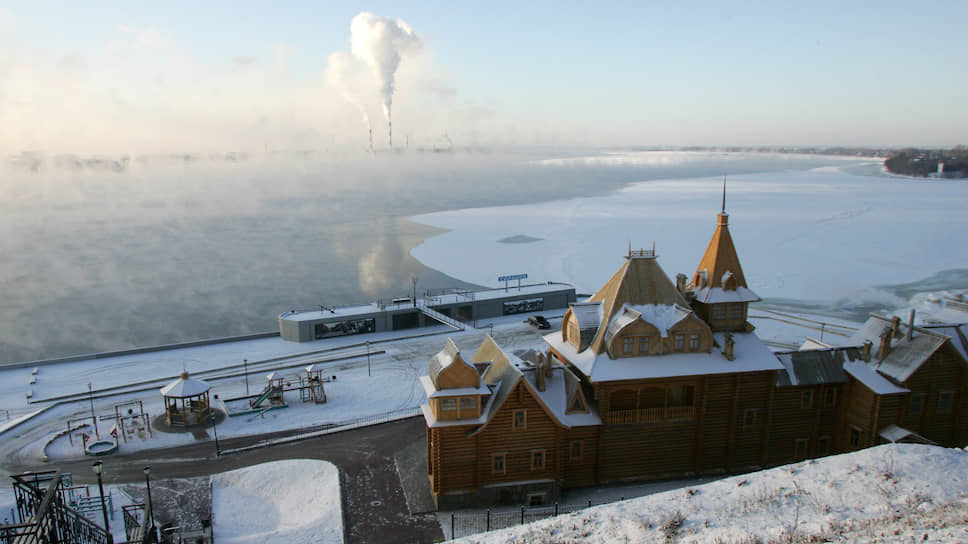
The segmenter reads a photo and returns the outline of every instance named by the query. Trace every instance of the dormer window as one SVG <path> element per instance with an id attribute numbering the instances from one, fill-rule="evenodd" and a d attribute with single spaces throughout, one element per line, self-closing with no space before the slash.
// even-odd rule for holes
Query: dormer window
<path id="1" fill-rule="evenodd" d="M 650 349 L 649 340 L 649 336 L 644 336 L 639 338 L 639 354 L 648 354 Z"/>
<path id="2" fill-rule="evenodd" d="M 444 398 L 446 399 L 441 399 L 440 404 L 442 411 L 457 411 L 457 400 L 453 398 Z"/>
<path id="3" fill-rule="evenodd" d="M 723 275 L 721 281 L 723 290 L 728 290 L 735 291 L 738 286 L 736 277 L 730 271 L 726 271 Z"/>
<path id="4" fill-rule="evenodd" d="M 694 351 L 698 350 L 699 344 L 699 335 L 694 333 L 690 335 L 689 342 L 689 350 Z"/>
<path id="5" fill-rule="evenodd" d="M 634 353 L 634 347 L 635 339 L 632 337 L 627 337 L 623 339 L 623 353 L 627 355 Z"/>
<path id="6" fill-rule="evenodd" d="M 741 319 L 744 317 L 745 309 L 745 305 L 741 303 L 736 304 L 731 304 L 729 307 L 729 319 Z"/>
<path id="7" fill-rule="evenodd" d="M 684 347 L 684 335 L 680 334 L 676 334 L 674 338 L 674 349 L 677 351 L 682 351 Z"/>
<path id="8" fill-rule="evenodd" d="M 722 320 L 726 319 L 726 308 L 724 304 L 713 304 L 712 317 L 715 320 Z"/>

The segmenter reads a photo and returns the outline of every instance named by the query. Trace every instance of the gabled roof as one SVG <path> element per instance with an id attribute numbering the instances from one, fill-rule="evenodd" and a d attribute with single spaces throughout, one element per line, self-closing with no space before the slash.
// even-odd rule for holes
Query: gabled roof
<path id="1" fill-rule="evenodd" d="M 761 299 L 748 288 L 735 247 L 728 229 L 728 214 L 724 211 L 719 214 L 717 227 L 698 266 L 692 281 L 689 286 L 697 301 L 703 303 L 744 302 L 755 302 Z M 730 284 L 735 281 L 735 288 L 725 289 L 728 279 Z"/>
<path id="2" fill-rule="evenodd" d="M 844 364 L 844 370 L 858 381 L 864 385 L 874 393 L 878 395 L 886 395 L 911 392 L 905 388 L 896 386 L 870 366 L 862 361 L 852 361 Z"/>
<path id="3" fill-rule="evenodd" d="M 659 265 L 653 252 L 641 252 L 637 254 L 630 254 L 617 272 L 590 298 L 588 302 L 601 302 L 602 306 L 601 314 L 603 323 L 608 323 L 626 304 L 633 306 L 662 305 L 688 307 L 689 305 Z M 597 336 L 590 347 L 594 353 L 601 353 L 604 349 L 606 327 L 600 326 Z"/>
<path id="4" fill-rule="evenodd" d="M 788 386 L 811 385 L 830 383 L 844 383 L 848 381 L 848 376 L 843 367 L 844 363 L 848 361 L 853 361 L 861 357 L 860 349 L 855 347 L 839 348 L 816 349 L 781 352 L 776 352 L 775 355 L 783 366 L 785 371 L 777 373 L 777 386 Z"/>
<path id="5" fill-rule="evenodd" d="M 457 347 L 452 340 L 448 338 L 444 348 L 433 357 L 431 359 L 429 366 L 429 376 L 432 383 L 436 389 L 440 389 L 439 378 L 440 374 L 453 365 L 462 365 L 467 367 L 475 376 L 479 376 L 477 368 L 463 360 Z M 478 382 L 475 386 L 479 385 L 479 378 Z"/>
<path id="6" fill-rule="evenodd" d="M 869 364 L 880 373 L 900 383 L 905 381 L 948 340 L 948 336 L 920 327 L 914 327 L 913 337 L 909 341 L 907 337 L 908 325 L 903 323 L 899 326 L 900 337 L 891 339 L 891 348 L 885 358 L 878 359 L 881 334 L 892 330 L 893 320 L 873 313 L 865 324 L 845 343 L 853 345 L 860 345 L 867 341 L 872 342 L 872 360 Z"/>
<path id="7" fill-rule="evenodd" d="M 963 324 L 959 325 L 927 325 L 922 327 L 931 330 L 935 332 L 943 334 L 951 338 L 951 342 L 966 360 L 968 360 L 968 324 Z"/>

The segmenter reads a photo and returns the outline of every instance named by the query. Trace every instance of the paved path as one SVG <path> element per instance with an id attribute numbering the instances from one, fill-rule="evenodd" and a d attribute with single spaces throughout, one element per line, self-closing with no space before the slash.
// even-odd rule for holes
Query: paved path
<path id="1" fill-rule="evenodd" d="M 143 467 L 150 464 L 152 480 L 201 476 L 277 460 L 302 458 L 327 460 L 339 466 L 344 480 L 343 493 L 344 522 L 348 543 L 375 544 L 390 542 L 413 543 L 431 542 L 444 537 L 433 514 L 410 516 L 394 462 L 394 453 L 424 437 L 424 424 L 422 416 L 408 419 L 327 435 L 311 439 L 216 458 L 212 440 L 158 450 L 144 450 L 127 456 L 102 458 L 106 483 L 117 484 L 123 483 L 140 484 L 144 482 Z M 73 473 L 76 483 L 95 483 L 89 459 L 52 464 L 27 466 L 3 464 L 3 468 L 12 473 L 28 470 L 49 470 L 56 467 Z M 250 437 L 242 437 L 220 440 L 221 448 L 234 448 L 250 445 L 269 438 L 298 434 L 292 431 Z"/>

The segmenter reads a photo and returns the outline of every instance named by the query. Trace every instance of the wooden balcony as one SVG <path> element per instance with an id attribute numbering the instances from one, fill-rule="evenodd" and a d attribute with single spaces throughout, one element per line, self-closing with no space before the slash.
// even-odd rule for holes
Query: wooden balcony
<path id="1" fill-rule="evenodd" d="M 616 425 L 646 423 L 671 420 L 691 419 L 695 418 L 695 406 L 677 406 L 675 407 L 668 407 L 644 409 L 632 410 L 612 410 L 608 412 L 606 420 L 609 425 Z"/>

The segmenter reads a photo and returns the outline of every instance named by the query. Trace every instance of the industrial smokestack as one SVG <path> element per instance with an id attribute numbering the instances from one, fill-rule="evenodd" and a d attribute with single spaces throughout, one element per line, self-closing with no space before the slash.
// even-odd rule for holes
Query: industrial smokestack
<path id="1" fill-rule="evenodd" d="M 380 94 L 383 100 L 383 108 L 389 127 L 389 140 L 392 148 L 392 133 L 391 116 L 392 100 L 395 89 L 395 76 L 403 55 L 418 51 L 422 46 L 422 39 L 402 20 L 379 16 L 369 12 L 361 12 L 351 21 L 352 53 L 370 66 L 376 78 Z"/>
<path id="2" fill-rule="evenodd" d="M 374 151 L 373 146 L 372 132 L 372 128 L 368 128 L 369 134 L 369 151 L 372 153 Z"/>
<path id="3" fill-rule="evenodd" d="M 393 147 L 392 136 L 392 121 L 391 121 L 388 116 L 388 127 L 389 143 L 389 147 L 392 148 Z"/>

